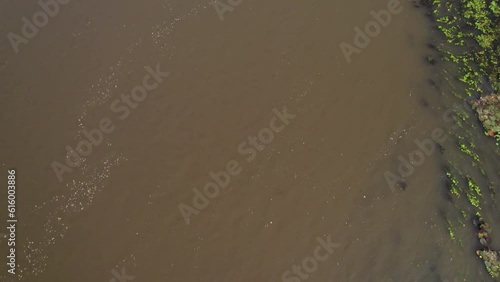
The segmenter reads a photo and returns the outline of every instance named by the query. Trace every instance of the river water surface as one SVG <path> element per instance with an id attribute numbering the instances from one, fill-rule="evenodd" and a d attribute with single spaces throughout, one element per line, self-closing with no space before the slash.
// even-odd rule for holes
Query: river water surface
<path id="1" fill-rule="evenodd" d="M 0 76 L 2 97 L 0 153 L 3 169 L 16 168 L 18 180 L 17 275 L 10 275 L 2 263 L 1 281 L 117 281 L 123 270 L 132 281 L 452 281 L 489 281 L 477 259 L 450 240 L 441 209 L 446 206 L 439 150 L 427 156 L 401 186 L 391 190 L 384 175 L 388 171 L 397 173 L 400 155 L 408 159 L 408 154 L 418 148 L 414 140 L 430 139 L 434 129 L 448 126 L 441 116 L 445 109 L 438 92 L 428 82 L 434 71 L 424 58 L 429 54 L 430 26 L 423 10 L 404 0 L 401 8 L 370 42 L 347 60 L 339 46 L 343 42 L 354 45 L 355 27 L 363 28 L 373 19 L 370 11 L 387 9 L 388 1 L 281 1 L 244 0 L 220 17 L 209 1 L 103 1 L 70 1 L 15 54 L 6 36 L 2 43 Z M 65 165 L 66 146 L 74 147 L 105 118 L 111 119 L 114 131 L 103 134 L 103 141 L 83 158 L 83 163 L 58 179 L 52 166 L 54 161 Z M 193 206 L 194 188 L 201 190 L 212 179 L 209 172 L 220 172 L 236 161 L 239 170 L 207 205 L 185 220 L 178 205 Z M 23 15 L 29 19 L 42 8 L 35 2 L 7 1 L 1 4 L 2 34 L 21 33 Z M 143 100 L 131 106 L 122 101 L 121 95 L 142 84 L 148 67 L 167 73 Z M 249 137 L 269 132 L 270 121 L 281 128 L 266 145 L 250 149 Z M 312 259 L 320 240 L 336 243 L 331 253 L 321 250 L 324 260 Z M 294 119 L 272 118 L 285 109 Z M 118 98 L 117 106 L 127 107 L 119 111 L 111 105 Z M 6 242 L 2 241 L 2 254 L 7 254 Z M 294 265 L 301 266 L 302 272 L 294 272 Z"/>

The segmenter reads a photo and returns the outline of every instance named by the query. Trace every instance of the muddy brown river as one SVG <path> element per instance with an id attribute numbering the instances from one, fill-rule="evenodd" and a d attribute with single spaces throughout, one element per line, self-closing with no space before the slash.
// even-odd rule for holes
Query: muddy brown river
<path id="1" fill-rule="evenodd" d="M 214 5 L 209 1 L 107 1 L 4 1 L 0 4 L 1 34 L 5 35 L 0 47 L 0 88 L 2 95 L 0 154 L 2 174 L 7 183 L 7 170 L 16 169 L 16 274 L 10 274 L 8 237 L 1 240 L 0 281 L 146 282 L 167 281 L 490 281 L 479 260 L 474 257 L 472 243 L 457 244 L 450 239 L 441 211 L 449 205 L 444 195 L 439 148 L 425 153 L 426 141 L 439 139 L 449 125 L 444 121 L 445 102 L 428 80 L 436 75 L 425 59 L 431 50 L 426 46 L 433 34 L 423 10 L 406 1 L 305 1 L 219 0 Z M 2 183 L 1 225 L 8 227 L 7 186 Z M 403 182 L 397 179 L 399 167 L 408 175 Z"/>

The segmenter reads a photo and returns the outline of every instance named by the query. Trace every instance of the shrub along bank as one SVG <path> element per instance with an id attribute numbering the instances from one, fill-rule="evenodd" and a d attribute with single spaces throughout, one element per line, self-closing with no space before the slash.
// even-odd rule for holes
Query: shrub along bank
<path id="1" fill-rule="evenodd" d="M 493 218 L 492 213 L 497 212 L 495 192 L 500 172 L 490 168 L 499 166 L 491 163 L 500 159 L 500 95 L 500 63 L 500 0 L 421 0 L 419 4 L 428 8 L 428 15 L 432 20 L 442 39 L 429 45 L 439 52 L 439 57 L 428 57 L 428 62 L 434 65 L 441 61 L 447 66 L 452 65 L 454 70 L 449 72 L 447 68 L 441 69 L 441 75 L 449 87 L 442 94 L 470 104 L 471 111 L 467 113 L 456 111 L 455 122 L 460 130 L 450 130 L 456 141 L 456 147 L 449 150 L 457 153 L 445 153 L 446 164 L 444 170 L 450 200 L 458 211 L 452 215 L 445 215 L 445 219 L 451 239 L 463 244 L 463 238 L 457 237 L 456 229 L 463 226 L 477 233 L 479 249 L 476 253 L 483 261 L 491 277 L 500 277 L 500 253 L 490 247 L 490 230 L 486 231 L 483 217 Z M 496 139 L 496 146 L 479 149 L 474 142 L 484 137 L 480 136 L 481 132 Z M 480 218 L 480 223 L 475 222 L 473 230 L 470 223 L 472 218 Z M 465 168 L 464 162 L 470 164 Z M 490 162 L 488 167 L 485 162 Z"/>

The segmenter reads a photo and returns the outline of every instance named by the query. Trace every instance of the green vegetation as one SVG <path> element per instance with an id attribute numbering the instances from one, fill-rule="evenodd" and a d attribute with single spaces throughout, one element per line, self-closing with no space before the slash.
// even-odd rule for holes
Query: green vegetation
<path id="1" fill-rule="evenodd" d="M 426 5 L 429 9 L 431 18 L 444 37 L 443 43 L 435 45 L 444 61 L 456 66 L 458 73 L 458 78 L 447 68 L 441 70 L 445 80 L 451 88 L 445 95 L 449 94 L 451 98 L 469 102 L 477 115 L 471 114 L 466 114 L 456 111 L 454 117 L 457 130 L 450 130 L 450 135 L 456 139 L 455 155 L 450 155 L 445 173 L 451 198 L 459 212 L 459 217 L 453 221 L 464 224 L 462 220 L 475 214 L 480 218 L 488 202 L 494 203 L 494 190 L 481 161 L 487 159 L 478 155 L 476 146 L 474 142 L 481 134 L 476 125 L 479 119 L 486 135 L 496 138 L 498 146 L 500 143 L 500 94 L 500 69 L 500 0 L 422 0 L 422 4 Z M 486 249 L 478 250 L 477 254 L 483 261 L 489 274 L 493 277 L 498 277 L 500 273 L 500 254 L 488 248 L 489 232 L 485 230 L 487 225 L 483 223 L 477 226 L 479 230 L 478 237 Z M 447 216 L 446 221 L 450 238 L 459 241 L 458 234 L 454 229 L 459 225 L 453 223 Z M 465 160 L 471 160 L 471 166 L 467 169 L 460 165 Z M 436 56 L 428 56 L 427 61 L 434 65 Z M 489 192 L 491 201 L 486 198 L 485 192 Z M 499 154 L 500 150 L 496 149 L 495 153 Z M 477 181 L 482 177 L 483 181 Z M 482 192 L 480 186 L 484 187 Z"/>
<path id="2" fill-rule="evenodd" d="M 490 95 L 481 97 L 477 102 L 473 104 L 473 108 L 475 109 L 478 114 L 479 119 L 482 123 L 486 131 L 485 134 L 489 136 L 495 137 L 500 142 L 500 95 L 492 94 Z"/>
<path id="3" fill-rule="evenodd" d="M 447 169 L 446 174 L 447 178 L 449 182 L 449 187 L 450 193 L 457 197 L 458 198 L 460 198 L 459 188 L 458 181 L 454 175 L 448 170 Z"/>
<path id="4" fill-rule="evenodd" d="M 475 223 L 478 229 L 477 232 L 477 236 L 481 245 L 487 248 L 481 250 L 477 250 L 476 253 L 483 261 L 488 272 L 492 277 L 500 277 L 500 253 L 494 251 L 489 248 L 489 245 L 491 241 L 490 235 L 492 231 L 491 227 L 479 216 L 475 219 Z"/>
<path id="5" fill-rule="evenodd" d="M 458 52 L 443 51 L 446 60 L 460 64 L 462 70 L 459 80 L 467 84 L 469 87 L 466 92 L 470 97 L 474 91 L 481 92 L 479 81 L 480 77 L 486 77 L 496 93 L 499 93 L 500 85 L 500 2 L 496 0 L 458 0 L 454 1 L 436 0 L 431 3 L 432 7 L 432 13 L 440 29 L 446 38 L 447 42 L 456 46 L 467 46 L 466 50 Z"/>
<path id="6" fill-rule="evenodd" d="M 475 253 L 483 260 L 487 270 L 490 275 L 495 278 L 500 276 L 500 258 L 497 252 L 490 250 L 479 250 Z"/>

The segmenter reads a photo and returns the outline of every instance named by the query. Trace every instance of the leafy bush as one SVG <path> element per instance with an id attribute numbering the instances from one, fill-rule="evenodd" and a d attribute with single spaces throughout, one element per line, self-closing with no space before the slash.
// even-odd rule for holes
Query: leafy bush
<path id="1" fill-rule="evenodd" d="M 477 111 L 479 119 L 482 123 L 487 135 L 494 137 L 500 141 L 500 95 L 494 94 L 493 93 L 490 95 L 481 97 L 475 104 L 474 102 L 473 108 Z"/>

